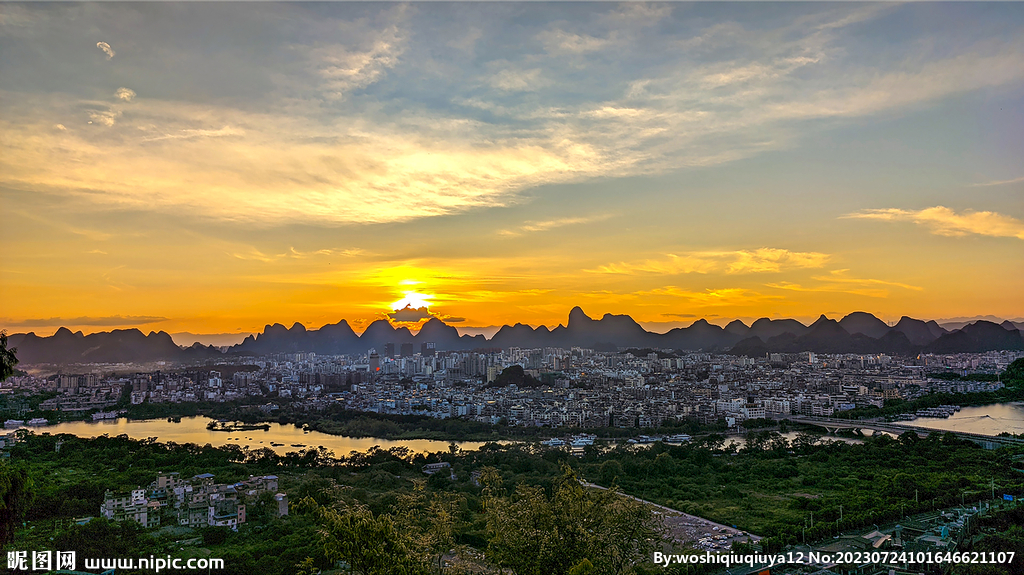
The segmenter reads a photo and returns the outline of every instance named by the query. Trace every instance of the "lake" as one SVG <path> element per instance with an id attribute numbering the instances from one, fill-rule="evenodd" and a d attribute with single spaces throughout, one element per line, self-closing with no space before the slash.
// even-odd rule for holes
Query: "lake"
<path id="1" fill-rule="evenodd" d="M 448 451 L 451 442 L 425 439 L 391 440 L 368 437 L 361 438 L 331 435 L 316 431 L 307 431 L 290 424 L 270 423 L 267 431 L 260 429 L 236 432 L 210 431 L 206 426 L 212 419 L 200 416 L 183 418 L 178 422 L 169 422 L 165 419 L 143 420 L 130 420 L 123 418 L 93 422 L 82 421 L 61 423 L 43 427 L 26 427 L 37 433 L 70 434 L 82 437 L 95 437 L 106 434 L 112 436 L 125 434 L 134 439 L 156 438 L 158 442 L 193 443 L 201 445 L 210 444 L 214 446 L 235 445 L 247 446 L 252 449 L 269 448 L 280 454 L 294 451 L 309 447 L 323 446 L 338 456 L 346 455 L 353 451 L 364 452 L 376 445 L 385 450 L 392 447 L 405 447 L 417 453 Z M 455 442 L 462 450 L 477 450 L 484 442 Z M 272 443 L 284 444 L 278 447 Z"/>

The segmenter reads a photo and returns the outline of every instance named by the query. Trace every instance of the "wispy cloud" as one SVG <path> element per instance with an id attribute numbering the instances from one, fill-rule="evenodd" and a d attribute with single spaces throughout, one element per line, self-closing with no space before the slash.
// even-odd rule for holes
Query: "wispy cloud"
<path id="1" fill-rule="evenodd" d="M 686 302 L 688 304 L 704 308 L 711 307 L 728 307 L 745 306 L 784 299 L 781 295 L 765 294 L 745 288 L 711 288 L 699 291 L 695 291 L 674 286 L 668 286 L 661 288 L 637 292 L 633 295 L 641 297 L 665 297 Z"/>
<path id="2" fill-rule="evenodd" d="M 177 133 L 165 134 L 158 136 L 144 138 L 143 141 L 178 140 L 182 140 L 200 138 L 214 138 L 245 135 L 245 130 L 229 126 L 225 126 L 219 129 L 181 129 Z"/>
<path id="3" fill-rule="evenodd" d="M 345 44 L 335 44 L 315 48 L 309 51 L 309 57 L 315 70 L 321 81 L 322 89 L 329 98 L 339 99 L 358 89 L 364 88 L 380 80 L 385 73 L 396 66 L 404 50 L 402 32 L 398 26 L 393 24 L 380 31 L 365 47 L 355 47 Z"/>
<path id="4" fill-rule="evenodd" d="M 269 263 L 289 259 L 301 260 L 316 257 L 331 257 L 350 258 L 367 255 L 365 250 L 357 248 L 325 248 L 314 250 L 304 251 L 291 247 L 285 252 L 274 254 L 266 254 L 252 246 L 248 250 L 227 252 L 236 259 L 259 261 Z"/>
<path id="5" fill-rule="evenodd" d="M 549 53 L 564 53 L 581 54 L 601 50 L 614 40 L 599 38 L 585 34 L 572 33 L 559 29 L 542 32 L 537 38 L 542 42 Z"/>
<path id="6" fill-rule="evenodd" d="M 842 120 L 905 108 L 970 90 L 1011 83 L 1024 77 L 1021 41 L 980 41 L 931 55 L 896 53 L 873 67 L 849 56 L 845 28 L 877 17 L 887 9 L 843 6 L 819 10 L 799 22 L 777 25 L 727 20 L 706 26 L 651 26 L 674 15 L 674 5 L 628 5 L 597 10 L 589 21 L 543 20 L 524 26 L 514 49 L 486 31 L 498 26 L 485 15 L 467 24 L 475 63 L 452 79 L 458 63 L 442 62 L 434 35 L 420 33 L 405 7 L 383 10 L 364 18 L 298 22 L 311 34 L 275 45 L 290 58 L 289 65 L 269 63 L 267 102 L 236 104 L 227 98 L 201 104 L 149 94 L 142 100 L 123 97 L 89 112 L 92 123 L 112 129 L 100 146 L 95 136 L 53 131 L 54 111 L 82 106 L 70 96 L 55 95 L 17 110 L 0 103 L 0 126 L 7 136 L 0 154 L 0 183 L 58 194 L 78 194 L 94 203 L 148 210 L 198 210 L 207 217 L 232 221 L 362 223 L 396 222 L 518 203 L 525 191 L 545 185 L 654 174 L 732 162 L 796 144 L 816 127 L 807 120 Z M 651 43 L 688 46 L 649 58 Z M 53 163 L 55 148 L 76 161 Z M 132 104 L 131 118 L 115 105 Z M 139 146 L 139 142 L 161 142 L 160 146 Z M 233 137 L 230 147 L 216 139 Z"/>
<path id="7" fill-rule="evenodd" d="M 669 254 L 659 259 L 650 259 L 638 262 L 624 262 L 604 265 L 589 271 L 597 273 L 620 274 L 676 274 L 721 272 L 733 274 L 750 273 L 775 273 L 791 269 L 821 268 L 832 258 L 829 254 L 814 252 L 797 252 L 776 248 L 759 248 L 755 250 L 716 251 L 687 252 L 679 254 Z"/>
<path id="8" fill-rule="evenodd" d="M 884 299 L 890 295 L 890 288 L 897 288 L 913 291 L 923 291 L 922 287 L 911 285 L 904 283 L 877 279 L 849 277 L 846 269 L 831 270 L 828 276 L 815 276 L 811 278 L 820 283 L 809 286 L 785 281 L 765 284 L 766 287 L 777 289 L 800 292 L 821 293 L 844 293 Z"/>
<path id="9" fill-rule="evenodd" d="M 112 59 L 116 54 L 110 45 L 106 42 L 101 41 L 96 43 L 96 47 L 105 53 L 108 60 Z"/>
<path id="10" fill-rule="evenodd" d="M 542 77 L 542 70 L 538 68 L 523 70 L 519 70 L 510 68 L 501 70 L 492 76 L 489 82 L 493 87 L 503 91 L 514 92 L 523 92 L 536 91 L 550 83 Z"/>
<path id="11" fill-rule="evenodd" d="M 156 316 L 111 315 L 97 317 L 93 316 L 71 317 L 66 318 L 56 317 L 16 320 L 4 320 L 2 324 L 12 327 L 43 327 L 66 326 L 123 326 L 142 325 L 169 321 L 166 317 Z"/>
<path id="12" fill-rule="evenodd" d="M 992 181 L 981 183 L 976 183 L 970 185 L 973 187 L 980 187 L 997 186 L 1009 184 L 1018 183 L 1024 182 L 1024 177 L 1021 177 L 1008 180 Z"/>
<path id="13" fill-rule="evenodd" d="M 923 291 L 922 287 L 899 282 L 888 281 L 884 280 L 863 278 L 855 278 L 846 276 L 847 269 L 831 270 L 829 276 L 814 276 L 812 279 L 819 281 L 846 284 L 850 284 L 870 286 L 879 286 L 898 287 L 904 289 L 916 291 Z"/>
<path id="14" fill-rule="evenodd" d="M 1024 240 L 1024 222 L 1013 217 L 989 211 L 976 211 L 968 210 L 958 213 L 951 209 L 943 206 L 937 206 L 918 210 L 907 210 L 895 208 L 868 209 L 842 216 L 843 218 L 864 219 L 899 222 L 907 221 L 928 227 L 934 234 L 953 237 L 973 234 L 997 237 L 1012 237 Z"/>
<path id="15" fill-rule="evenodd" d="M 556 218 L 547 220 L 529 221 L 525 222 L 518 228 L 502 230 L 497 233 L 507 236 L 518 236 L 528 232 L 541 232 L 567 226 L 597 222 L 609 219 L 612 215 L 607 214 L 600 215 L 577 217 Z"/>

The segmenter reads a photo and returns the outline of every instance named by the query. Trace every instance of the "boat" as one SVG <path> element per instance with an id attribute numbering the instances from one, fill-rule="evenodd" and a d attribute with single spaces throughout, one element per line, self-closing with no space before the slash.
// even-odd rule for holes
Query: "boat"
<path id="1" fill-rule="evenodd" d="M 557 438 L 552 438 L 541 442 L 541 444 L 550 447 L 561 447 L 565 445 L 565 441 L 561 439 Z"/>
<path id="2" fill-rule="evenodd" d="M 676 434 L 668 437 L 664 440 L 667 443 L 682 443 L 691 441 L 692 437 L 686 434 Z"/>
<path id="3" fill-rule="evenodd" d="M 583 447 L 593 445 L 597 435 L 585 434 L 581 434 L 573 437 L 571 443 L 571 447 Z"/>
<path id="4" fill-rule="evenodd" d="M 7 428 L 15 428 L 23 426 L 26 422 L 23 420 L 18 420 L 10 419 L 5 421 L 4 426 Z"/>
<path id="5" fill-rule="evenodd" d="M 45 418 L 33 418 L 27 422 L 27 425 L 32 426 L 44 426 L 49 424 L 49 421 Z"/>
<path id="6" fill-rule="evenodd" d="M 306 445 L 302 444 L 291 444 L 291 447 L 297 447 L 302 448 L 306 447 Z"/>

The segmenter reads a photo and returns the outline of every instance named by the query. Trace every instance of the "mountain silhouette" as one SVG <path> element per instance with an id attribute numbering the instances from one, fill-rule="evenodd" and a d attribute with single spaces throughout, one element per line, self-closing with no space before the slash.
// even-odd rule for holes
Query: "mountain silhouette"
<path id="1" fill-rule="evenodd" d="M 536 328 L 520 323 L 502 326 L 489 341 L 483 336 L 459 335 L 458 330 L 435 317 L 425 323 L 417 334 L 382 319 L 373 322 L 358 336 L 345 320 L 310 331 L 297 321 L 289 328 L 280 323 L 266 325 L 263 331 L 228 349 L 230 355 L 310 352 L 324 355 L 360 353 L 375 349 L 382 354 L 387 343 L 394 344 L 396 353 L 408 342 L 419 353 L 421 343 L 432 342 L 438 351 L 489 348 L 582 347 L 606 351 L 624 348 L 656 348 L 688 351 L 703 350 L 761 357 L 770 352 L 875 353 L 906 355 L 922 352 L 950 353 L 1024 349 L 1021 331 L 1008 321 L 1001 325 L 982 319 L 950 333 L 933 321 L 923 321 L 905 316 L 892 328 L 868 312 L 854 312 L 837 321 L 822 315 L 808 327 L 793 319 L 760 318 L 749 326 L 736 319 L 723 328 L 702 318 L 686 328 L 675 328 L 663 334 L 648 332 L 628 315 L 606 314 L 599 319 L 591 318 L 578 306 L 571 309 L 566 324 L 550 329 L 543 325 Z M 53 336 L 40 337 L 33 333 L 10 335 L 9 346 L 18 348 L 18 358 L 24 363 L 101 363 L 204 359 L 224 356 L 217 347 L 196 345 L 186 348 L 177 346 L 165 331 L 144 334 L 139 329 L 116 330 L 86 335 L 60 327 Z"/>

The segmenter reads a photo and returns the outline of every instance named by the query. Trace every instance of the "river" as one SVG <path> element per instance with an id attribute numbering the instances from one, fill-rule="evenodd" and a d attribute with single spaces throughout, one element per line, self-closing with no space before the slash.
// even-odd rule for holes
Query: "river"
<path id="1" fill-rule="evenodd" d="M 971 407 L 964 407 L 947 419 L 939 418 L 919 418 L 913 421 L 898 422 L 904 425 L 988 435 L 997 435 L 1003 432 L 1018 434 L 1024 433 L 1024 402 L 1014 402 Z"/>
<path id="2" fill-rule="evenodd" d="M 425 439 L 391 440 L 368 437 L 361 438 L 332 435 L 316 431 L 306 431 L 289 424 L 270 423 L 267 431 L 260 429 L 236 432 L 210 431 L 206 426 L 212 419 L 198 416 L 185 418 L 175 424 L 164 419 L 144 420 L 129 420 L 124 418 L 94 422 L 67 422 L 49 426 L 29 428 L 38 433 L 71 434 L 83 437 L 94 437 L 105 434 L 113 436 L 125 434 L 134 439 L 156 438 L 160 442 L 207 444 L 218 446 L 231 444 L 248 446 L 252 449 L 269 448 L 280 454 L 305 448 L 322 446 L 340 456 L 354 451 L 363 452 L 376 445 L 385 450 L 391 447 L 405 447 L 417 453 L 447 451 L 451 442 Z M 934 418 L 922 418 L 901 424 L 937 429 L 995 435 L 1005 431 L 1016 434 L 1024 433 L 1024 401 L 963 408 L 948 419 Z M 455 442 L 462 450 L 477 450 L 484 442 Z M 857 444 L 863 440 L 847 437 L 828 438 Z M 744 438 L 734 436 L 727 439 L 741 447 L 745 442 Z M 784 434 L 790 441 L 796 437 L 797 432 Z"/>
<path id="3" fill-rule="evenodd" d="M 125 418 L 95 422 L 87 421 L 66 422 L 48 426 L 27 428 L 37 433 L 70 434 L 82 437 L 95 437 L 106 434 L 112 436 L 125 434 L 134 439 L 156 438 L 159 442 L 192 443 L 201 445 L 210 444 L 214 446 L 235 445 L 247 446 L 251 449 L 269 448 L 280 454 L 297 451 L 304 448 L 323 446 L 338 456 L 346 455 L 353 451 L 364 452 L 375 446 L 385 449 L 393 447 L 405 447 L 417 453 L 448 451 L 451 442 L 425 439 L 391 440 L 368 437 L 361 438 L 332 435 L 316 431 L 306 431 L 290 424 L 268 423 L 270 430 L 259 429 L 235 432 L 211 431 L 206 426 L 212 419 L 200 416 L 183 418 L 178 422 L 169 422 L 165 419 L 143 420 L 129 420 Z M 463 450 L 476 450 L 485 442 L 454 442 Z"/>

